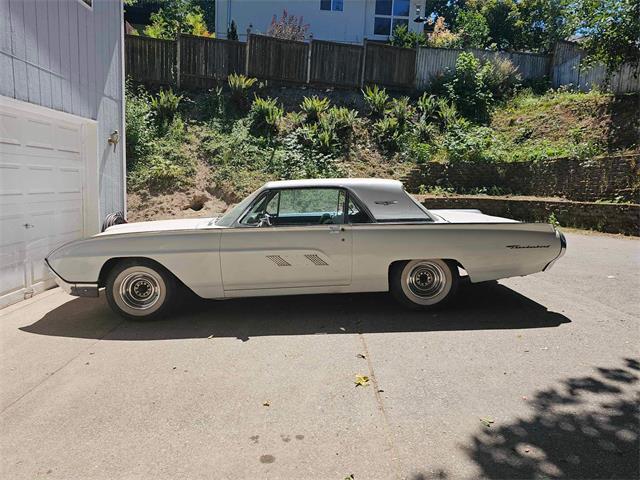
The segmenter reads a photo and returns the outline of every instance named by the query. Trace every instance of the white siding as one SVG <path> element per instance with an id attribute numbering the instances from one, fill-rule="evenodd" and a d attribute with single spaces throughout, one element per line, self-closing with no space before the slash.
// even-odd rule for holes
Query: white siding
<path id="1" fill-rule="evenodd" d="M 0 0 L 0 95 L 97 120 L 98 124 L 98 149 L 97 156 L 100 175 L 100 196 L 101 216 L 114 211 L 124 210 L 124 192 L 125 186 L 123 141 L 118 145 L 115 152 L 106 140 L 114 129 L 123 134 L 122 9 L 120 0 L 94 0 L 92 10 L 75 0 Z"/>

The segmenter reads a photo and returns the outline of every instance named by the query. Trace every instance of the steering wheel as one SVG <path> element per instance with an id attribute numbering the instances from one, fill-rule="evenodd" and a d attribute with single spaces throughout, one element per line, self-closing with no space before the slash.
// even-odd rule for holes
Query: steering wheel
<path id="1" fill-rule="evenodd" d="M 259 217 L 257 226 L 260 227 L 271 226 L 273 225 L 272 220 L 273 216 L 265 212 Z"/>

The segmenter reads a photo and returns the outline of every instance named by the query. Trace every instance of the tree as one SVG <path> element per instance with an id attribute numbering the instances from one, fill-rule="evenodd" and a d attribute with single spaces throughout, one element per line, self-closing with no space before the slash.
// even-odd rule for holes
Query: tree
<path id="1" fill-rule="evenodd" d="M 232 20 L 229 28 L 227 34 L 227 39 L 229 40 L 238 41 L 238 37 L 237 28 L 236 24 L 234 20 Z"/>
<path id="2" fill-rule="evenodd" d="M 627 63 L 640 70 L 640 3 L 636 0 L 576 0 L 570 13 L 572 21 L 577 33 L 585 35 L 582 45 L 589 54 L 583 61 L 586 66 L 600 62 L 604 64 L 609 75 Z"/>
<path id="3" fill-rule="evenodd" d="M 490 43 L 489 28 L 485 17 L 479 12 L 475 10 L 469 10 L 465 9 L 459 11 L 456 20 L 456 31 L 459 37 L 461 46 L 464 47 L 485 48 Z"/>
<path id="4" fill-rule="evenodd" d="M 189 34 L 203 36 L 211 36 L 207 28 L 202 9 L 191 0 L 172 0 L 164 3 L 161 9 L 151 14 L 151 24 L 146 27 L 143 32 L 146 35 L 155 38 L 174 39 L 178 33 Z"/>
<path id="5" fill-rule="evenodd" d="M 301 41 L 305 39 L 309 28 L 309 24 L 303 24 L 303 17 L 298 18 L 294 15 L 289 15 L 286 9 L 284 9 L 281 19 L 277 19 L 276 15 L 273 15 L 272 21 L 267 32 L 267 35 L 282 39 L 295 40 Z"/>

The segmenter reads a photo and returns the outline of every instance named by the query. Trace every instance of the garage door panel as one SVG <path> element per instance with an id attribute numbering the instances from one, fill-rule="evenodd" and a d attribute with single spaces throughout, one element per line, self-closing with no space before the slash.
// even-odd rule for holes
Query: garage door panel
<path id="1" fill-rule="evenodd" d="M 84 135 L 86 131 L 81 120 L 76 123 L 72 117 L 61 117 L 59 113 L 50 113 L 48 109 L 25 104 L 22 111 L 22 102 L 15 102 L 7 106 L 0 104 L 0 182 L 0 307 L 13 302 L 34 291 L 40 291 L 51 284 L 50 274 L 44 262 L 46 255 L 61 244 L 81 238 L 84 233 L 85 156 Z"/>

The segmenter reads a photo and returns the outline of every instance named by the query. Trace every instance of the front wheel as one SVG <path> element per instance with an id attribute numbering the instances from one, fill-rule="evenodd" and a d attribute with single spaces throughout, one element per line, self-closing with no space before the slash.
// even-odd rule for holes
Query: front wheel
<path id="1" fill-rule="evenodd" d="M 115 312 L 128 319 L 139 320 L 146 320 L 154 318 L 165 312 L 175 295 L 176 285 L 173 276 L 167 271 L 155 263 L 138 260 L 133 260 L 120 263 L 113 268 L 107 277 L 106 284 L 106 295 L 109 305 Z"/>
<path id="2" fill-rule="evenodd" d="M 454 262 L 437 259 L 428 260 L 412 260 L 394 265 L 390 273 L 390 290 L 395 299 L 405 306 L 414 309 L 423 309 L 443 304 L 452 298 L 457 290 L 459 279 L 458 267 Z"/>

